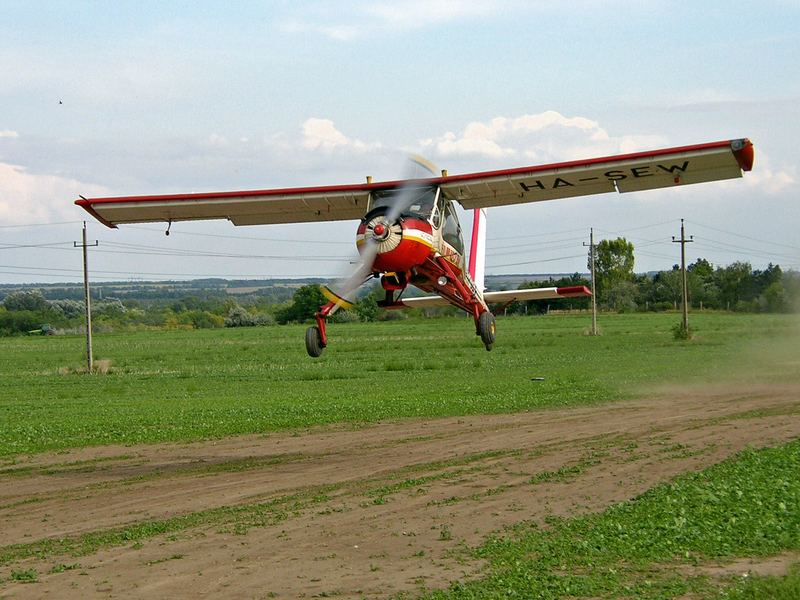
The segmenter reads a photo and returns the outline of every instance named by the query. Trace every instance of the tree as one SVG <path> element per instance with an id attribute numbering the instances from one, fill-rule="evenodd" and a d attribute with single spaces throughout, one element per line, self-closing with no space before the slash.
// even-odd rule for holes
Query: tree
<path id="1" fill-rule="evenodd" d="M 690 264 L 687 268 L 688 272 L 696 274 L 702 281 L 712 276 L 714 272 L 713 265 L 703 258 L 698 258 L 695 262 Z"/>
<path id="2" fill-rule="evenodd" d="M 598 299 L 604 302 L 608 300 L 609 291 L 616 285 L 633 279 L 634 257 L 634 246 L 624 238 L 618 238 L 614 240 L 601 240 L 595 247 L 595 273 L 596 279 L 595 286 Z M 589 258 L 588 268 L 591 268 L 591 254 Z"/>
<path id="3" fill-rule="evenodd" d="M 738 261 L 724 268 L 718 268 L 715 273 L 715 277 L 720 290 L 720 297 L 723 307 L 736 310 L 739 306 L 739 303 L 748 300 L 746 292 L 751 282 L 752 266 L 747 262 Z"/>
<path id="4" fill-rule="evenodd" d="M 49 308 L 49 304 L 40 290 L 33 289 L 31 290 L 20 290 L 9 293 L 4 299 L 3 304 L 8 311 L 45 311 Z"/>
<path id="5" fill-rule="evenodd" d="M 669 271 L 663 271 L 657 274 L 654 279 L 656 292 L 656 297 L 657 301 L 662 302 L 667 301 L 676 306 L 682 301 L 682 278 L 680 270 L 676 267 Z"/>
<path id="6" fill-rule="evenodd" d="M 380 309 L 377 303 L 377 300 L 374 293 L 370 293 L 359 300 L 355 305 L 354 310 L 361 320 L 367 322 L 376 320 Z"/>
<path id="7" fill-rule="evenodd" d="M 769 312 L 783 312 L 787 310 L 788 306 L 785 289 L 781 281 L 775 281 L 768 286 L 764 291 L 761 297 L 763 300 L 765 310 Z"/>
<path id="8" fill-rule="evenodd" d="M 620 281 L 608 290 L 607 295 L 607 302 L 609 306 L 618 312 L 631 312 L 636 310 L 637 306 L 635 299 L 637 292 L 636 286 L 633 282 L 627 281 Z"/>
<path id="9" fill-rule="evenodd" d="M 327 301 L 318 284 L 310 284 L 298 288 L 293 297 L 292 303 L 286 307 L 278 311 L 276 318 L 279 323 L 287 323 L 291 321 L 296 321 L 301 322 L 313 319 L 316 313 Z"/>

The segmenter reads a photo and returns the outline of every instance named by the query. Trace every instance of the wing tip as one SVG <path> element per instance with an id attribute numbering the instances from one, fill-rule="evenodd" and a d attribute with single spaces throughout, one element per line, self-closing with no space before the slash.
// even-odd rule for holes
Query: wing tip
<path id="1" fill-rule="evenodd" d="M 85 210 L 98 221 L 108 227 L 114 229 L 118 228 L 117 225 L 104 218 L 95 210 L 91 199 L 80 196 L 80 198 L 74 201 L 75 205 L 79 206 Z"/>
<path id="2" fill-rule="evenodd" d="M 751 171 L 754 163 L 754 146 L 749 138 L 742 138 L 731 141 L 731 149 L 741 169 L 747 172 Z"/>

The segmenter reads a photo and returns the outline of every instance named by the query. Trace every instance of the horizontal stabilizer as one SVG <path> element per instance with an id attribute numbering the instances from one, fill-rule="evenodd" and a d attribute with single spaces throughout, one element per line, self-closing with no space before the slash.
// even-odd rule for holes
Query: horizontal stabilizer
<path id="1" fill-rule="evenodd" d="M 555 299 L 566 298 L 591 296 L 591 291 L 585 286 L 570 286 L 568 287 L 532 288 L 517 290 L 511 290 L 491 292 L 485 292 L 483 295 L 484 300 L 487 304 L 492 303 L 507 303 L 515 301 Z"/>
<path id="2" fill-rule="evenodd" d="M 515 301 L 554 299 L 591 296 L 591 291 L 585 286 L 570 286 L 566 287 L 532 288 L 517 290 L 511 290 L 491 292 L 484 292 L 483 299 L 487 304 L 508 303 Z M 410 298 L 401 301 L 404 306 L 410 308 L 423 308 L 449 305 L 450 301 L 440 296 L 424 296 L 426 297 Z"/>

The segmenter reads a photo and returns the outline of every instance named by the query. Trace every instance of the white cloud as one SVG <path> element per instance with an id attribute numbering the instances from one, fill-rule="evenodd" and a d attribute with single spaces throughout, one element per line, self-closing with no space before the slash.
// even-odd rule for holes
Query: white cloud
<path id="1" fill-rule="evenodd" d="M 314 151 L 318 150 L 331 151 L 337 148 L 349 149 L 361 152 L 377 149 L 382 145 L 378 143 L 369 143 L 349 138 L 336 128 L 332 120 L 319 118 L 309 118 L 302 125 L 303 136 L 301 143 L 302 147 Z"/>
<path id="2" fill-rule="evenodd" d="M 107 195 L 108 189 L 98 185 L 84 183 L 77 180 L 49 174 L 30 174 L 22 167 L 0 162 L 0 223 L 9 224 L 45 223 L 74 218 L 79 214 L 72 201 L 80 194 L 87 196 L 100 196 Z"/>
<path id="3" fill-rule="evenodd" d="M 481 0 L 396 0 L 392 2 L 337 2 L 334 8 L 324 4 L 305 5 L 300 15 L 287 19 L 278 25 L 281 30 L 288 33 L 316 33 L 337 41 L 348 41 L 361 37 L 384 35 L 390 33 L 424 28 L 460 20 L 482 17 L 493 14 L 502 14 L 508 7 L 521 4 L 512 0 L 495 1 Z"/>
<path id="4" fill-rule="evenodd" d="M 745 182 L 751 190 L 757 190 L 772 195 L 776 195 L 797 184 L 796 169 L 792 167 L 780 168 L 773 167 L 768 156 L 761 153 L 756 155 L 756 161 L 751 172 L 745 175 Z"/>
<path id="5" fill-rule="evenodd" d="M 485 122 L 468 123 L 461 133 L 447 132 L 436 138 L 421 141 L 422 149 L 438 158 L 479 157 L 494 159 L 505 158 L 511 160 L 545 162 L 577 159 L 616 153 L 626 153 L 660 146 L 669 143 L 664 137 L 653 135 L 635 135 L 613 136 L 596 121 L 581 116 L 567 117 L 553 110 L 535 114 L 528 114 L 517 117 L 497 117 Z"/>
<path id="6" fill-rule="evenodd" d="M 19 137 L 19 136 L 18 132 L 10 130 L 0 130 L 0 138 L 15 138 Z"/>

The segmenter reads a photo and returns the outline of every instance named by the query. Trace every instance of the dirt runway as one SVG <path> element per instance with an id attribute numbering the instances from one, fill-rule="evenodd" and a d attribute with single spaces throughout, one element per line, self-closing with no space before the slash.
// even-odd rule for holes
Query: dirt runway
<path id="1" fill-rule="evenodd" d="M 569 515 L 598 510 L 633 497 L 678 474 L 712 465 L 748 446 L 771 446 L 800 436 L 800 386 L 758 385 L 671 389 L 638 401 L 516 414 L 392 422 L 354 429 L 341 427 L 185 444 L 102 447 L 36 456 L 13 464 L 0 464 L 0 544 L 5 549 L 49 539 L 112 539 L 104 534 L 151 523 L 167 524 L 161 533 L 133 536 L 127 541 L 101 542 L 88 553 L 6 558 L 0 566 L 0 598 L 300 598 L 304 597 L 381 598 L 402 592 L 415 593 L 477 575 L 482 565 L 459 557 L 459 547 L 477 544 L 492 532 L 527 519 L 542 522 L 549 515 Z M 39 579 L 34 584 L 15 581 L 11 573 L 35 569 Z"/>

